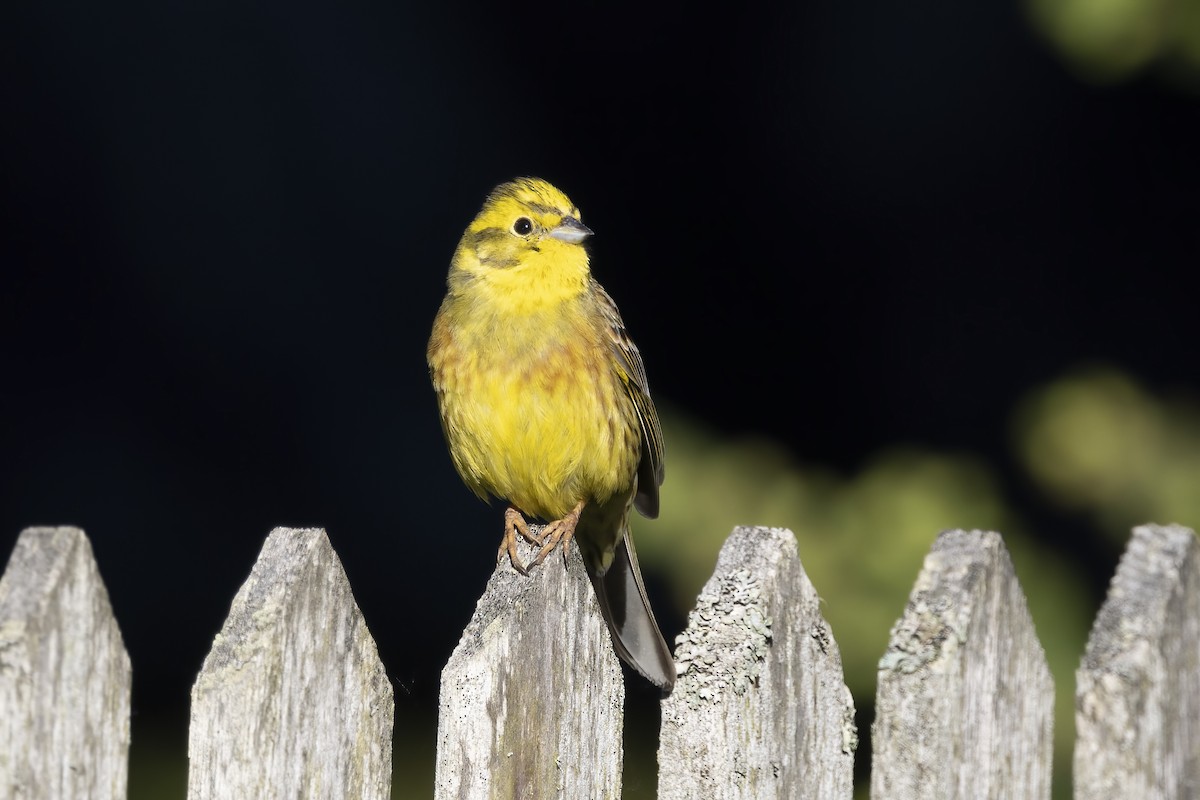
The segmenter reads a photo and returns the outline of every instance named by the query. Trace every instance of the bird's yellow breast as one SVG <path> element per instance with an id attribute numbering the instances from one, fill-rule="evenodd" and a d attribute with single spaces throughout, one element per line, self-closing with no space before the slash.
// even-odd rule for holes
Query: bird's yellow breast
<path id="1" fill-rule="evenodd" d="M 584 293 L 540 309 L 526 309 L 524 314 L 499 313 L 485 304 L 447 301 L 438 314 L 430 347 L 430 362 L 451 454 L 460 476 L 477 494 L 501 497 L 526 513 L 546 519 L 560 519 L 581 500 L 602 503 L 617 495 L 631 493 L 640 453 L 640 429 L 633 406 L 614 367 L 611 350 L 590 296 Z"/>

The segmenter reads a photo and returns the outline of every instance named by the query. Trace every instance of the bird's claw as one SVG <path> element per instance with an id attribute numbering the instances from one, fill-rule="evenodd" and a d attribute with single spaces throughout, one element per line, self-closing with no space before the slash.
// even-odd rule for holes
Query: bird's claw
<path id="1" fill-rule="evenodd" d="M 520 511 L 510 506 L 505 512 L 505 532 L 497 554 L 497 562 L 501 561 L 507 555 L 514 569 L 523 575 L 528 575 L 528 569 L 521 561 L 517 553 L 517 538 L 518 534 L 529 543 L 540 547 L 544 545 L 544 537 L 537 535 L 530 531 L 528 524 Z M 541 563 L 540 559 L 533 564 Z"/>
<path id="2" fill-rule="evenodd" d="M 497 562 L 502 561 L 506 555 L 514 569 L 523 575 L 528 575 L 528 568 L 540 565 L 551 552 L 561 544 L 565 565 L 573 537 L 585 502 L 581 501 L 574 509 L 562 518 L 549 523 L 537 534 L 531 531 L 527 522 L 519 510 L 510 506 L 505 512 L 505 533 L 497 553 Z M 537 555 L 528 567 L 521 562 L 517 552 L 517 535 L 539 548 Z"/>

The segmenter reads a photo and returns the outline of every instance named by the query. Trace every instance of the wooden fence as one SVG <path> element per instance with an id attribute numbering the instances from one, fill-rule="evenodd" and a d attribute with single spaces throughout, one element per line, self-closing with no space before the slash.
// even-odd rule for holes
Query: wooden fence
<path id="1" fill-rule="evenodd" d="M 387 798 L 391 786 L 392 690 L 336 554 L 322 530 L 278 529 L 271 533 L 192 689 L 188 798 Z M 850 798 L 857 734 L 836 644 L 787 529 L 737 528 L 724 546 L 675 649 L 680 674 L 675 690 L 662 704 L 659 798 Z M 1007 552 L 998 533 L 947 531 L 934 543 L 879 665 L 870 795 L 876 798 L 1049 798 L 1054 687 Z M 526 577 L 499 566 L 442 677 L 435 798 L 617 798 L 620 794 L 623 677 L 577 555 L 564 571 L 556 559 Z M 131 667 L 85 534 L 76 528 L 32 528 L 22 532 L 0 584 L 0 797 L 27 800 L 125 798 Z M 1200 560 L 1195 533 L 1178 525 L 1136 528 L 1090 636 L 1076 679 L 1075 798 L 1200 798 Z"/>

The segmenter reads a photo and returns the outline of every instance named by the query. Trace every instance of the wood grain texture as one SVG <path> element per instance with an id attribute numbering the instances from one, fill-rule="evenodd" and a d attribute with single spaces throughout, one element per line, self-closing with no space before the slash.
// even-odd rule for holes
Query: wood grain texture
<path id="1" fill-rule="evenodd" d="M 339 560 L 323 530 L 277 528 L 270 534 L 249 577 L 240 590 L 193 687 L 189 755 L 188 797 L 192 800 L 255 798 L 261 800 L 388 798 L 391 785 L 391 743 L 394 708 L 392 689 Z"/>
<path id="2" fill-rule="evenodd" d="M 125 799 L 127 782 L 131 675 L 130 663 L 87 537 L 81 529 L 70 527 L 25 529 L 19 538 L 0 583 L 0 797 L 28 800 L 60 800 L 64 798 Z"/>
<path id="3" fill-rule="evenodd" d="M 434 798 L 541 800 L 545 798 L 620 798 L 621 786 L 624 687 L 621 669 L 577 548 L 571 549 L 566 568 L 557 550 L 527 576 L 516 573 L 505 559 L 497 566 L 460 641 L 442 673 Z M 520 559 L 529 564 L 537 551 L 521 542 Z"/>
<path id="4" fill-rule="evenodd" d="M 1141 798 L 1148 800 L 1200 797 L 1200 556 L 1194 531 L 1177 525 L 1136 527 L 1092 630 L 1077 677 L 1076 712 L 1077 739 L 1074 758 L 1076 799 Z"/>
<path id="5" fill-rule="evenodd" d="M 786 529 L 738 526 L 723 546 L 714 573 L 701 593 L 675 651 L 679 674 L 674 692 L 664 701 L 659 754 L 660 771 L 658 796 L 662 800 L 693 798 L 851 798 L 853 789 L 853 761 L 857 740 L 852 699 L 845 685 L 839 651 L 819 610 L 820 600 L 802 568 L 794 535 Z"/>
<path id="6" fill-rule="evenodd" d="M 927 556 L 904 613 L 891 632 L 889 646 L 879 665 L 870 796 L 884 800 L 942 800 L 974 798 L 1046 798 L 1050 797 L 1054 687 L 1021 590 L 999 533 L 955 530 L 941 533 Z"/>

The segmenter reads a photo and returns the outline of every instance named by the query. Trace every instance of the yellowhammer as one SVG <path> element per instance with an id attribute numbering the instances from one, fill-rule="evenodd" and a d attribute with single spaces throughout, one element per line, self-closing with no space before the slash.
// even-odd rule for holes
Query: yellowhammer
<path id="1" fill-rule="evenodd" d="M 663 441 L 639 351 L 627 335 L 615 303 L 591 275 L 583 240 L 593 232 L 581 222 L 578 210 L 562 192 L 543 180 L 525 177 L 496 187 L 464 234 L 451 260 L 447 294 L 436 317 L 427 358 L 452 459 L 463 481 L 480 497 L 494 496 L 508 502 L 499 559 L 507 554 L 516 570 L 526 572 L 516 552 L 516 535 L 540 545 L 536 566 L 560 543 L 565 554 L 573 536 L 578 544 L 619 656 L 653 683 L 669 691 L 676 676 L 673 660 L 658 628 L 647 598 L 628 525 L 631 504 L 647 517 L 657 517 L 663 472 Z M 550 521 L 538 537 L 531 533 L 524 515 Z"/>

